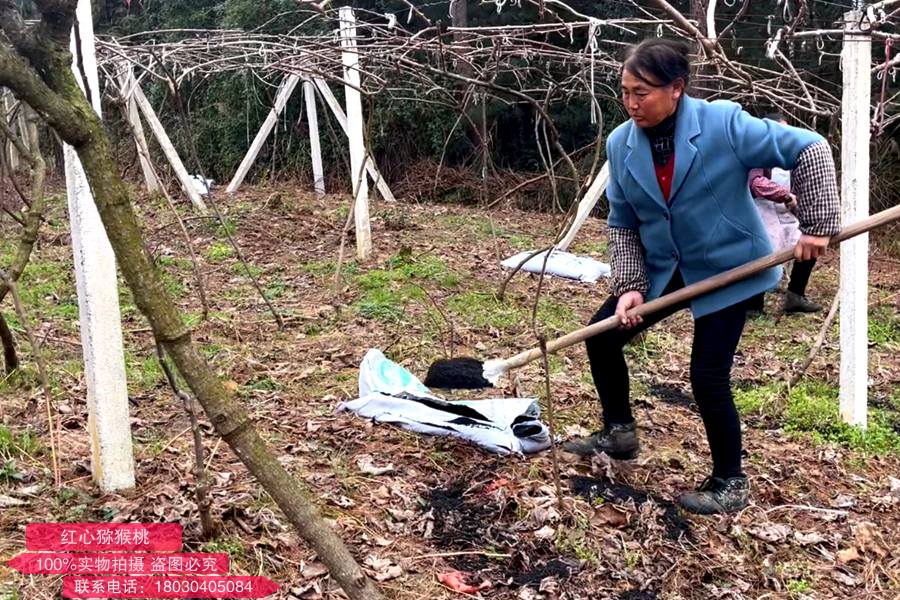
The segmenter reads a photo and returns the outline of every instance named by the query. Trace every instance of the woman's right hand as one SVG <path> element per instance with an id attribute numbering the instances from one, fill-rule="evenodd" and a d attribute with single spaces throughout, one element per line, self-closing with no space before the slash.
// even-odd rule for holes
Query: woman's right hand
<path id="1" fill-rule="evenodd" d="M 629 329 L 643 322 L 642 316 L 628 316 L 627 313 L 629 310 L 637 307 L 644 303 L 644 297 L 640 292 L 634 291 L 630 291 L 619 297 L 615 313 L 619 318 L 621 323 L 620 327 L 624 329 Z"/>

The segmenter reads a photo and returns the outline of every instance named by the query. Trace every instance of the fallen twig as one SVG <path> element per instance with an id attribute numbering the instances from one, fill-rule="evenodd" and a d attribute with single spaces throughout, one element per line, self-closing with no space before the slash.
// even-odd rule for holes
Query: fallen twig
<path id="1" fill-rule="evenodd" d="M 800 380 L 817 355 L 823 345 L 825 338 L 833 323 L 837 314 L 839 304 L 840 294 L 838 291 L 835 295 L 828 313 L 818 334 L 814 344 L 810 351 L 808 356 L 804 362 L 789 380 L 788 385 L 789 389 L 795 386 Z"/>
<path id="2" fill-rule="evenodd" d="M 45 398 L 50 443 L 51 459 L 55 487 L 59 488 L 61 484 L 61 478 L 58 460 L 58 453 L 57 448 L 58 444 L 59 426 L 58 417 L 55 428 L 52 413 L 52 394 L 47 373 L 46 366 L 40 353 L 40 345 L 35 337 L 29 324 L 20 300 L 15 282 L 8 277 L 6 272 L 0 269 L 0 277 L 8 290 L 13 302 L 20 323 L 25 332 L 31 346 L 34 358 L 37 365 L 40 379 Z M 58 437 L 54 441 L 54 435 Z"/>

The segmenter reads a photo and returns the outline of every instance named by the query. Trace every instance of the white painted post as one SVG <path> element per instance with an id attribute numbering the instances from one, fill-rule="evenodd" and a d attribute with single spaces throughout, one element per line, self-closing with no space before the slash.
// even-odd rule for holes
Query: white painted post
<path id="1" fill-rule="evenodd" d="M 556 246 L 555 250 L 565 251 L 569 248 L 575 237 L 604 192 L 607 186 L 609 178 L 609 168 L 608 163 L 604 163 L 601 169 L 589 187 L 584 196 L 579 203 L 576 215 L 568 231 L 563 238 Z"/>
<path id="2" fill-rule="evenodd" d="M 348 130 L 347 117 L 327 83 L 322 78 L 314 78 L 315 85 L 329 109 L 331 110 L 345 134 L 349 136 Z M 395 202 L 396 200 L 387 183 L 378 170 L 375 162 L 371 154 L 367 152 L 366 157 L 366 169 L 369 175 L 374 181 L 377 188 L 383 199 L 387 202 Z"/>
<path id="3" fill-rule="evenodd" d="M 120 84 L 127 102 L 126 111 L 126 116 L 134 133 L 136 147 L 147 191 L 151 193 L 158 192 L 162 187 L 150 160 L 149 148 L 141 122 L 136 101 L 131 91 L 136 84 L 131 65 L 123 62 L 120 74 Z"/>
<path id="4" fill-rule="evenodd" d="M 273 108 L 271 109 L 253 141 L 248 151 L 226 189 L 227 194 L 233 193 L 238 189 L 259 153 L 267 138 L 276 124 L 279 116 L 293 92 L 299 80 L 299 75 L 291 74 L 282 80 L 278 90 Z"/>
<path id="5" fill-rule="evenodd" d="M 6 155 L 11 171 L 17 171 L 19 167 L 19 161 L 18 152 L 13 142 L 10 140 L 6 142 Z M 3 99 L 3 118 L 6 120 L 14 104 L 13 97 L 9 90 L 4 89 L 2 93 Z"/>
<path id="6" fill-rule="evenodd" d="M 860 31 L 861 12 L 851 11 L 844 15 L 845 28 L 841 60 L 843 84 L 842 111 L 842 222 L 845 226 L 869 216 L 869 157 L 871 77 L 871 36 Z M 868 355 L 867 289 L 868 283 L 868 234 L 862 234 L 841 244 L 840 273 L 840 337 L 841 357 L 840 380 L 840 413 L 845 422 L 863 427 L 867 425 Z"/>
<path id="7" fill-rule="evenodd" d="M 368 259 L 372 249 L 368 199 L 368 183 L 364 167 L 366 156 L 364 141 L 364 124 L 360 91 L 361 79 L 358 64 L 359 57 L 356 51 L 356 19 L 351 7 L 341 7 L 339 12 L 340 24 L 340 33 L 344 74 L 352 186 L 355 203 L 354 209 L 357 247 L 357 255 L 360 260 Z"/>
<path id="8" fill-rule="evenodd" d="M 318 124 L 315 94 L 314 86 L 310 80 L 305 79 L 303 83 L 303 91 L 308 121 L 310 144 L 310 148 L 314 185 L 315 192 L 319 197 L 325 194 L 324 176 L 320 142 Z"/>
<path id="9" fill-rule="evenodd" d="M 134 487 L 134 469 L 120 312 L 118 299 L 115 257 L 92 196 L 91 190 L 76 151 L 66 144 L 64 149 L 69 213 L 79 306 L 79 325 L 83 349 L 87 389 L 88 425 L 92 455 L 91 462 L 94 480 L 104 492 Z M 90 0 L 79 0 L 76 9 L 77 24 L 84 69 L 93 106 L 99 116 L 101 110 L 100 91 L 95 52 Z M 84 89 L 77 63 L 73 59 L 73 71 Z M 75 51 L 76 38 L 73 31 L 71 44 L 73 57 L 78 55 Z"/>
<path id="10" fill-rule="evenodd" d="M 196 210 L 202 214 L 206 214 L 207 208 L 199 193 L 194 188 L 188 173 L 175 148 L 145 95 L 139 84 L 134 84 L 131 93 L 153 134 L 168 160 L 184 192 L 188 197 Z"/>

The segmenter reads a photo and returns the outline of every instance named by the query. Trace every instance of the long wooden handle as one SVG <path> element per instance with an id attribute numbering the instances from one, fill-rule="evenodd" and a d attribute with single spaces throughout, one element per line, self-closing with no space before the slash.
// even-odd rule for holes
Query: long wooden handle
<path id="1" fill-rule="evenodd" d="M 645 316 L 731 284 L 749 277 L 774 266 L 787 262 L 794 257 L 793 248 L 763 257 L 693 284 L 687 286 L 643 304 L 631 310 L 629 314 L 635 316 Z M 831 238 L 830 245 L 836 245 L 850 238 L 900 219 L 900 204 L 850 225 Z M 572 332 L 547 343 L 548 352 L 553 353 L 583 341 L 598 334 L 620 326 L 620 319 L 614 315 L 603 320 Z M 523 366 L 542 356 L 540 348 L 533 348 L 506 359 L 499 366 L 505 371 Z"/>

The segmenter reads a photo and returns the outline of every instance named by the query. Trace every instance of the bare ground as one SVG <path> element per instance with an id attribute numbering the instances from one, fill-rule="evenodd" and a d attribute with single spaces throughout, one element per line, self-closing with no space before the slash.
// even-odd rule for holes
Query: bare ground
<path id="1" fill-rule="evenodd" d="M 290 471 L 307 484 L 324 512 L 391 598 L 451 598 L 436 576 L 453 571 L 465 571 L 484 598 L 900 598 L 900 459 L 896 453 L 824 442 L 812 435 L 787 431 L 781 414 L 764 404 L 745 411 L 745 468 L 753 483 L 752 506 L 736 516 L 696 517 L 682 514 L 674 503 L 679 493 L 701 481 L 709 467 L 705 437 L 686 382 L 691 324 L 688 314 L 677 315 L 653 330 L 629 350 L 644 452 L 634 463 L 562 461 L 563 508 L 556 503 L 550 456 L 496 457 L 460 441 L 420 436 L 334 411 L 338 402 L 355 397 L 358 365 L 367 349 L 374 346 L 421 375 L 431 361 L 448 354 L 502 357 L 535 345 L 529 319 L 537 279 L 519 274 L 502 303 L 491 298 L 503 277 L 498 258 L 548 242 L 558 224 L 553 216 L 509 210 L 482 211 L 454 206 L 400 204 L 373 208 L 374 257 L 363 265 L 353 261 L 353 240 L 348 243 L 349 268 L 336 294 L 332 275 L 348 199 L 332 195 L 321 201 L 291 188 L 250 190 L 220 201 L 241 247 L 288 324 L 280 331 L 227 248 L 220 228 L 201 219 L 187 222 L 202 263 L 211 304 L 208 318 L 202 321 L 184 244 L 159 201 L 141 199 L 149 246 L 159 258 L 210 362 L 230 385 Z M 188 418 L 160 376 L 146 324 L 122 294 L 138 487 L 129 493 L 101 495 L 90 481 L 85 406 L 70 251 L 62 202 L 57 203 L 34 259 L 37 267 L 22 289 L 52 280 L 33 297 L 29 317 L 44 342 L 62 425 L 60 459 L 64 488 L 54 490 L 43 409 L 24 335 L 19 335 L 27 376 L 5 380 L 0 388 L 0 422 L 16 436 L 35 431 L 39 444 L 29 450 L 13 447 L 0 480 L 0 498 L 12 499 L 0 513 L 0 560 L 24 550 L 24 524 L 39 521 L 178 521 L 184 526 L 186 551 L 221 550 L 232 554 L 232 574 L 265 574 L 282 585 L 278 598 L 339 597 L 323 568 L 232 453 L 204 425 L 214 511 L 224 530 L 216 541 L 202 542 L 194 497 Z M 803 360 L 825 316 L 779 317 L 774 293 L 766 317 L 749 322 L 735 368 L 736 386 L 748 395 L 771 388 L 772 403 L 787 402 L 777 387 Z M 875 251 L 871 261 L 871 309 L 887 323 L 884 335 L 871 345 L 871 400 L 895 426 L 900 396 L 900 339 L 892 338 L 900 290 L 900 263 Z M 567 436 L 598 427 L 596 400 L 582 348 L 570 349 L 550 363 L 557 432 Z M 554 279 L 544 282 L 542 320 L 551 336 L 585 323 L 607 293 L 606 282 L 591 286 Z M 61 585 L 56 577 L 24 577 L 0 566 L 0 599 L 58 598 Z M 834 389 L 839 371 L 835 328 L 805 377 L 812 390 Z M 810 295 L 828 305 L 836 289 L 837 256 L 832 253 L 814 273 Z M 533 364 L 492 395 L 542 395 L 542 370 Z M 574 250 L 603 259 L 603 223 L 593 219 L 580 234 Z M 392 469 L 376 476 L 370 465 Z"/>

